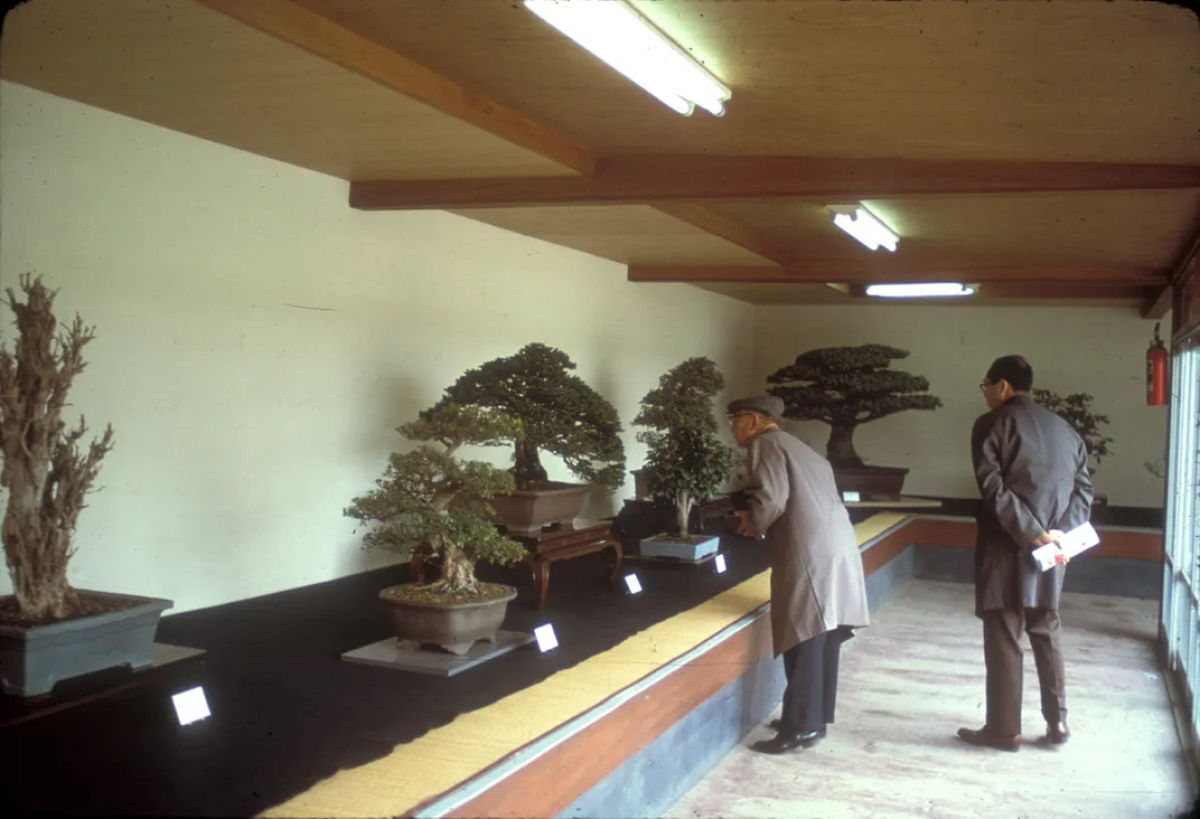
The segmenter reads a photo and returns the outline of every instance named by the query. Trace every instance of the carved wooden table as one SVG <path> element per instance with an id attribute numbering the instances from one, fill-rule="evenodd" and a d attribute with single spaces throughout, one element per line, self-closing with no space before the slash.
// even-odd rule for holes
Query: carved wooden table
<path id="1" fill-rule="evenodd" d="M 538 534 L 525 536 L 506 533 L 508 537 L 524 544 L 529 551 L 526 561 L 532 571 L 536 604 L 537 608 L 542 608 L 547 598 L 549 582 L 549 567 L 551 563 L 577 557 L 611 548 L 615 553 L 609 578 L 616 578 L 620 572 L 623 561 L 622 545 L 612 532 L 612 521 L 576 520 L 571 524 L 548 527 Z"/>

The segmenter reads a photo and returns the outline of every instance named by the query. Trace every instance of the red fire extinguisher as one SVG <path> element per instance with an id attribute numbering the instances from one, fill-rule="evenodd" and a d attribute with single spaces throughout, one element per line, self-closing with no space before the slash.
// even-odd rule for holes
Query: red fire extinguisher
<path id="1" fill-rule="evenodd" d="M 1146 354 L 1146 398 L 1148 406 L 1162 406 L 1166 404 L 1166 390 L 1168 358 L 1164 343 L 1159 336 L 1159 324 L 1156 323 L 1153 340 Z"/>

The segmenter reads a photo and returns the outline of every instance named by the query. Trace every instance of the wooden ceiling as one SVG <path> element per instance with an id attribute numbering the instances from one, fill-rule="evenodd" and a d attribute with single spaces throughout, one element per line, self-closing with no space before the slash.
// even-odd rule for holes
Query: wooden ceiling
<path id="1" fill-rule="evenodd" d="M 4 19 L 0 76 L 17 83 L 348 180 L 348 208 L 442 209 L 626 264 L 633 282 L 684 281 L 754 303 L 867 303 L 861 287 L 872 281 L 955 280 L 981 284 L 974 302 L 1129 303 L 1156 317 L 1170 308 L 1164 293 L 1200 238 L 1200 23 L 1187 8 L 1151 2 L 936 3 L 817 0 L 658 0 L 634 5 L 734 90 L 725 117 L 677 115 L 551 29 L 515 0 L 29 0 Z M 833 227 L 826 205 L 862 201 L 902 237 L 896 253 L 870 252 Z"/>

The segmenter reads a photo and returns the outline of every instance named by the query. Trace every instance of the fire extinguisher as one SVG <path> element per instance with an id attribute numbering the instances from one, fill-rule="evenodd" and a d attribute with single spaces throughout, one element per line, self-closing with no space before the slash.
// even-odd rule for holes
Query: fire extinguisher
<path id="1" fill-rule="evenodd" d="M 1148 406 L 1162 406 L 1166 404 L 1166 390 L 1168 358 L 1164 343 L 1159 336 L 1159 324 L 1156 323 L 1153 340 L 1146 354 L 1146 398 Z"/>

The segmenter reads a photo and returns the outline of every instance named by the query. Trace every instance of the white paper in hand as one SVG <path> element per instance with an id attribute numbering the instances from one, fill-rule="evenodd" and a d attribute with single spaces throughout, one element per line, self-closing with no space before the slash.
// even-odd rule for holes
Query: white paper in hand
<path id="1" fill-rule="evenodd" d="M 1062 549 L 1062 557 L 1073 558 L 1087 549 L 1099 543 L 1099 537 L 1091 523 L 1085 523 L 1065 533 L 1057 542 L 1058 547 Z M 1048 544 L 1035 549 L 1032 553 L 1041 571 L 1046 571 L 1061 562 L 1060 555 L 1054 544 Z"/>

